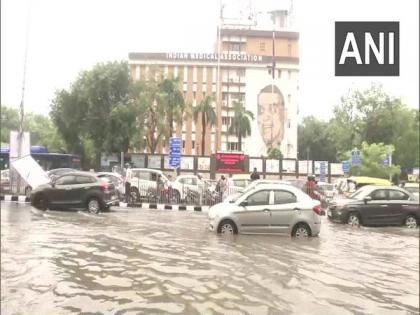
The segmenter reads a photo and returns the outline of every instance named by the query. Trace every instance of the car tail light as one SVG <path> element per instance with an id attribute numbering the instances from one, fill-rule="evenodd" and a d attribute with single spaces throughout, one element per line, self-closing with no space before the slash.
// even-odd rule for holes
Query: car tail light
<path id="1" fill-rule="evenodd" d="M 109 187 L 108 183 L 103 182 L 100 187 L 101 191 L 106 192 L 104 193 L 109 193 Z"/>
<path id="2" fill-rule="evenodd" d="M 313 207 L 313 210 L 316 214 L 321 215 L 321 206 L 319 205 L 317 205 Z"/>

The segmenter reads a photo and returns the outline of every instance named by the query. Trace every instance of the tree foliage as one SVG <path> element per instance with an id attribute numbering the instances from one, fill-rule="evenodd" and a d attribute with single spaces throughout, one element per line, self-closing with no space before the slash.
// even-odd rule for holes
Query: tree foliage
<path id="1" fill-rule="evenodd" d="M 251 135 L 251 120 L 255 119 L 252 112 L 248 110 L 245 110 L 243 104 L 235 101 L 234 106 L 234 116 L 232 120 L 232 123 L 229 129 L 229 133 L 235 134 L 238 139 L 238 150 L 242 152 L 242 138 L 246 137 Z"/>
<path id="2" fill-rule="evenodd" d="M 367 176 L 388 179 L 390 176 L 399 175 L 401 171 L 399 166 L 394 164 L 394 162 L 392 166 L 384 166 L 384 160 L 391 154 L 395 151 L 395 147 L 392 145 L 384 145 L 383 143 L 375 144 L 377 143 L 370 144 L 363 142 L 361 146 L 360 155 L 361 163 L 360 167 L 351 166 L 350 173 L 353 175 Z M 351 161 L 351 151 L 345 152 L 345 155 L 347 160 Z"/>
<path id="3" fill-rule="evenodd" d="M 66 146 L 63 140 L 58 133 L 56 127 L 48 116 L 46 116 L 29 112 L 25 114 L 24 119 L 23 130 L 30 132 L 30 141 L 31 145 L 39 145 L 44 146 L 51 152 L 66 152 Z M 18 132 L 19 126 L 19 114 L 17 109 L 1 106 L 1 143 L 9 143 L 10 139 L 10 131 L 14 130 Z"/>
<path id="4" fill-rule="evenodd" d="M 309 117 L 304 119 L 298 130 L 299 158 L 306 158 L 306 149 L 310 147 L 310 158 L 316 160 L 342 161 L 348 159 L 348 152 L 354 148 L 361 148 L 363 142 L 370 145 L 377 144 L 392 145 L 395 149 L 393 155 L 393 164 L 405 167 L 419 166 L 419 111 L 410 109 L 399 99 L 388 96 L 383 90 L 381 86 L 373 85 L 368 89 L 363 91 L 353 91 L 342 97 L 341 103 L 334 108 L 334 117 L 328 122 Z M 381 169 L 382 161 L 377 160 L 379 169 Z"/>
<path id="5" fill-rule="evenodd" d="M 213 99 L 208 95 L 205 99 L 200 102 L 200 104 L 193 109 L 193 117 L 196 124 L 201 117 L 202 127 L 201 155 L 204 156 L 205 152 L 205 142 L 206 132 L 207 126 L 214 126 L 216 123 L 216 113 L 213 107 Z"/>

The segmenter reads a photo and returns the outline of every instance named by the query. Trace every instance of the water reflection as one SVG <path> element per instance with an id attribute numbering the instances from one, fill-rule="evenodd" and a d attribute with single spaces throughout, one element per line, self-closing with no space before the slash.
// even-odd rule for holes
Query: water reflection
<path id="1" fill-rule="evenodd" d="M 1 311 L 7 314 L 77 314 L 81 313 L 126 314 L 160 313 L 173 314 L 350 314 L 358 313 L 385 314 L 417 313 L 419 301 L 419 247 L 418 230 L 407 230 L 403 228 L 353 228 L 324 222 L 320 237 L 307 240 L 295 240 L 285 236 L 248 236 L 220 237 L 206 231 L 206 215 L 198 213 L 125 209 L 95 216 L 80 212 L 49 211 L 45 213 L 32 210 L 27 206 L 2 203 L 1 218 L 2 253 L 1 260 Z"/>

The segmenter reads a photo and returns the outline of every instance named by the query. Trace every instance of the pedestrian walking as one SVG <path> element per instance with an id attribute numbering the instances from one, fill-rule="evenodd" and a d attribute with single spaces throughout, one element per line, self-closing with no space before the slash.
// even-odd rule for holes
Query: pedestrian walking
<path id="1" fill-rule="evenodd" d="M 251 180 L 252 181 L 260 179 L 260 176 L 258 172 L 257 173 L 257 169 L 258 168 L 254 167 L 253 171 L 250 176 Z"/>
<path id="2" fill-rule="evenodd" d="M 313 199 L 318 199 L 315 192 L 316 186 L 315 176 L 314 175 L 310 175 L 307 177 L 307 181 L 305 185 L 306 193 Z"/>
<path id="3" fill-rule="evenodd" d="M 131 171 L 130 166 L 127 162 L 126 164 L 125 175 L 125 185 L 124 183 L 125 189 L 125 201 L 126 203 L 130 203 L 131 189 Z"/>
<path id="4" fill-rule="evenodd" d="M 220 199 L 221 201 L 226 197 L 227 189 L 227 181 L 224 175 L 222 175 L 218 182 L 216 186 L 216 190 L 219 194 Z"/>

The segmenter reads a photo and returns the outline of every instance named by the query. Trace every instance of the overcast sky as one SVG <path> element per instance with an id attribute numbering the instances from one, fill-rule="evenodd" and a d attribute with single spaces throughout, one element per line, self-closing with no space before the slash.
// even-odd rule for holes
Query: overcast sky
<path id="1" fill-rule="evenodd" d="M 29 20 L 29 33 L 25 101 L 25 110 L 48 114 L 50 103 L 56 89 L 67 88 L 81 70 L 89 69 L 99 61 L 128 60 L 128 52 L 206 52 L 213 51 L 217 28 L 219 0 L 157 0 L 149 1 L 127 0 L 1 0 L 1 104 L 18 108 L 22 95 L 22 89 L 26 26 Z M 389 94 L 402 98 L 410 107 L 417 108 L 419 101 L 419 0 L 350 0 L 346 1 L 332 0 L 294 0 L 294 15 L 295 27 L 300 31 L 300 116 L 314 115 L 324 119 L 331 117 L 333 106 L 338 103 L 341 95 L 346 94 L 349 88 L 364 88 L 375 82 L 382 83 Z M 400 21 L 400 77 L 334 77 L 334 21 Z M 257 12 L 287 7 L 289 2 L 285 0 L 270 1 L 266 0 L 251 1 L 226 0 L 222 2 L 227 5 L 226 14 L 238 13 L 240 7 L 252 6 Z"/>

